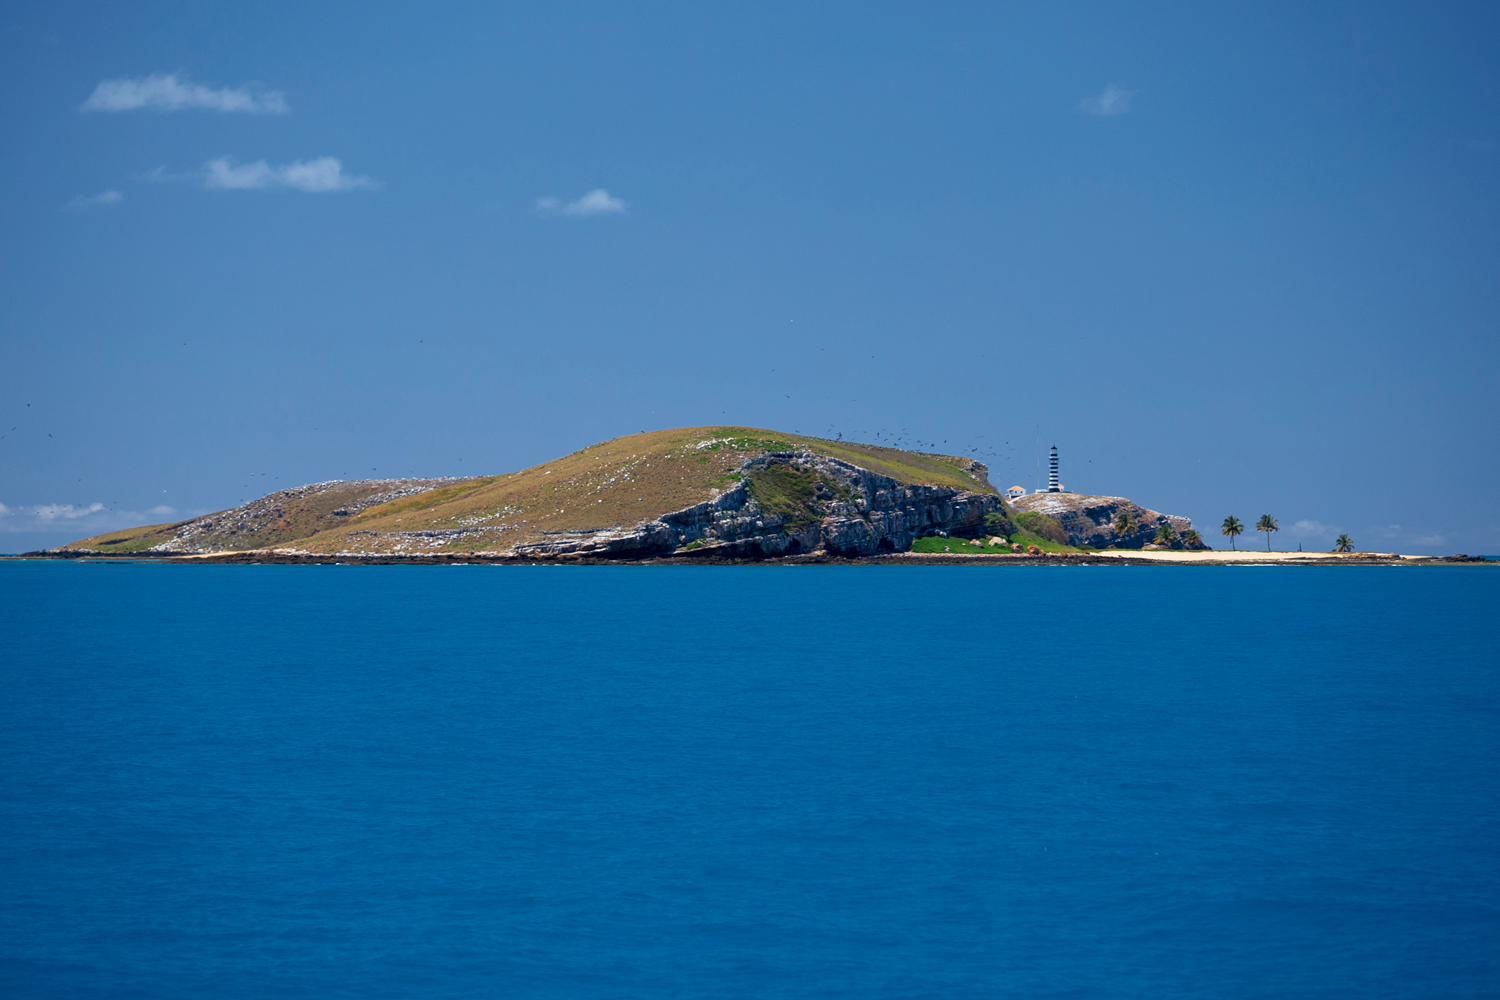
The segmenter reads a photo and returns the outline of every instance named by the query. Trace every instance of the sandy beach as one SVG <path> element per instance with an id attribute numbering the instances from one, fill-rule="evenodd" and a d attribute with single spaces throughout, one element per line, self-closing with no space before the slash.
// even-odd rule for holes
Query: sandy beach
<path id="1" fill-rule="evenodd" d="M 1394 553 L 1363 552 L 1357 553 L 1261 551 L 1183 550 L 1107 550 L 1091 553 L 1089 557 L 1127 559 L 1134 561 L 1148 560 L 1169 563 L 1224 563 L 1247 564 L 1314 562 L 1346 562 L 1357 563 L 1374 559 L 1384 560 L 1403 559 L 1427 559 L 1432 557 L 1405 556 Z"/>

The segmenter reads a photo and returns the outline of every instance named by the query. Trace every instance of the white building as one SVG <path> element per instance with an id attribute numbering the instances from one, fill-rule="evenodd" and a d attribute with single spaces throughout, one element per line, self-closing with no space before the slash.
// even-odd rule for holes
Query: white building
<path id="1" fill-rule="evenodd" d="M 1015 500 L 1027 494 L 1025 488 L 1019 485 L 1014 485 L 1005 491 L 1004 496 L 1009 500 Z"/>

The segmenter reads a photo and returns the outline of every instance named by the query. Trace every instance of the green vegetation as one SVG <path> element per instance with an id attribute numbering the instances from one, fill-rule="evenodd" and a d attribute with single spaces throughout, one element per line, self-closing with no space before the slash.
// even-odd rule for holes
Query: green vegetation
<path id="1" fill-rule="evenodd" d="M 1114 529 L 1116 533 L 1122 537 L 1132 532 L 1135 526 L 1134 522 L 1128 511 L 1120 510 L 1114 522 Z"/>
<path id="2" fill-rule="evenodd" d="M 1011 552 L 1009 545 L 1002 546 L 990 546 L 986 538 L 980 538 L 981 546 L 971 545 L 971 539 L 956 536 L 948 537 L 933 535 L 916 539 L 910 550 L 915 553 L 938 554 L 975 554 L 1005 552 Z"/>
<path id="3" fill-rule="evenodd" d="M 985 516 L 984 522 L 986 529 L 990 534 L 1003 537 L 1007 537 L 1019 530 L 1017 526 L 1005 513 L 993 512 Z"/>
<path id="4" fill-rule="evenodd" d="M 1232 549 L 1236 549 L 1235 540 L 1236 536 L 1242 533 L 1244 529 L 1243 523 L 1237 518 L 1233 516 L 1228 516 L 1223 522 L 1221 526 L 1221 534 L 1228 536 L 1230 538 Z"/>
<path id="5" fill-rule="evenodd" d="M 1156 543 L 1160 545 L 1171 546 L 1177 543 L 1178 538 L 1175 530 L 1169 522 L 1164 521 L 1159 525 L 1154 539 Z"/>
<path id="6" fill-rule="evenodd" d="M 783 521 L 785 531 L 795 532 L 820 520 L 812 509 L 819 478 L 815 473 L 803 472 L 785 465 L 776 465 L 752 472 L 749 483 L 750 490 L 764 513 L 779 516 Z"/>
<path id="7" fill-rule="evenodd" d="M 972 545 L 970 539 L 956 536 L 952 537 L 928 536 L 915 540 L 910 550 L 915 553 L 945 554 L 1012 554 L 1012 544 L 1020 544 L 1025 549 L 1033 545 L 1043 552 L 1051 554 L 1068 553 L 1083 553 L 1095 550 L 1060 543 L 1023 529 L 1002 537 L 1006 544 L 1002 546 L 990 546 L 987 537 L 981 537 L 982 546 Z"/>
<path id="8" fill-rule="evenodd" d="M 144 526 L 106 533 L 70 543 L 62 548 L 92 550 L 107 553 L 123 554 L 143 551 L 171 540 L 176 529 L 185 522 L 173 522 L 163 524 Z"/>
<path id="9" fill-rule="evenodd" d="M 796 435 L 788 441 L 777 440 L 772 442 L 782 446 L 774 450 L 787 450 L 798 447 L 829 457 L 835 458 L 906 483 L 921 483 L 991 494 L 997 492 L 972 467 L 972 461 L 962 457 L 911 451 L 882 446 Z M 743 434 L 746 429 L 721 429 L 718 434 L 736 430 Z"/>
<path id="10" fill-rule="evenodd" d="M 1276 520 L 1270 514 L 1263 514 L 1256 525 L 1256 530 L 1266 532 L 1267 551 L 1271 551 L 1271 533 L 1280 529 Z"/>
<path id="11" fill-rule="evenodd" d="M 1060 543 L 1051 538 L 1042 536 L 1026 530 L 1021 530 L 1010 536 L 1009 541 L 1021 544 L 1024 548 L 1034 545 L 1046 553 L 1081 553 L 1095 550 L 1089 548 L 1070 545 L 1065 541 Z"/>
<path id="12" fill-rule="evenodd" d="M 1353 544 L 1349 535 L 1345 534 L 1340 534 L 1336 540 L 1335 545 L 1332 551 L 1341 553 L 1345 553 L 1353 551 Z"/>
<path id="13" fill-rule="evenodd" d="M 100 541 L 96 541 L 94 546 L 101 552 L 112 554 L 118 554 L 143 552 L 163 543 L 169 539 L 169 535 L 164 537 L 154 536 L 142 536 L 111 539 Z"/>
<path id="14" fill-rule="evenodd" d="M 1068 547 L 1067 533 L 1059 521 L 1049 516 L 1035 512 L 1018 511 L 1013 514 L 1014 521 L 1021 530 L 1061 546 Z"/>
<path id="15" fill-rule="evenodd" d="M 111 540 L 99 542 L 99 552 L 144 552 L 162 544 L 162 538 L 111 538 Z"/>
<path id="16" fill-rule="evenodd" d="M 499 475 L 466 480 L 460 483 L 430 491 L 408 498 L 369 508 L 359 514 L 358 519 L 402 513 L 426 508 L 462 498 L 499 480 Z"/>

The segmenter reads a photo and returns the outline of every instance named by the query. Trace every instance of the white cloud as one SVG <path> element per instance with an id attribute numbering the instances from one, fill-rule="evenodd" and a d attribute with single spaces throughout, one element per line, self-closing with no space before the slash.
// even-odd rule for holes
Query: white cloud
<path id="1" fill-rule="evenodd" d="M 629 202 L 610 196 L 606 189 L 600 188 L 589 192 L 575 201 L 565 204 L 555 197 L 545 197 L 537 199 L 536 206 L 538 211 L 544 214 L 558 213 L 574 217 L 587 217 L 605 214 L 621 214 L 628 211 Z"/>
<path id="2" fill-rule="evenodd" d="M 125 528 L 171 521 L 178 512 L 174 507 L 159 505 L 144 511 L 121 510 L 108 508 L 101 502 L 80 505 L 60 503 L 12 506 L 0 502 L 0 533 L 64 531 L 76 533 L 75 537 L 82 537 Z"/>
<path id="3" fill-rule="evenodd" d="M 582 217 L 600 214 L 611 214 L 624 213 L 628 207 L 628 203 L 618 198 L 611 197 L 606 190 L 601 188 L 590 192 L 578 200 L 563 207 L 562 213 Z"/>
<path id="4" fill-rule="evenodd" d="M 159 166 L 138 175 L 136 179 L 152 182 L 189 182 L 202 180 L 204 176 L 204 171 L 200 169 L 183 172 L 169 173 L 164 166 Z"/>
<path id="5" fill-rule="evenodd" d="M 4 525 L 7 530 L 34 530 L 33 524 L 22 528 L 11 527 L 13 517 L 30 518 L 35 523 L 44 525 L 60 521 L 66 521 L 89 516 L 105 510 L 103 503 L 95 503 L 85 506 L 76 506 L 72 504 L 51 504 L 16 507 L 12 508 L 0 503 L 0 525 Z"/>
<path id="6" fill-rule="evenodd" d="M 1099 95 L 1082 99 L 1077 103 L 1080 109 L 1091 114 L 1102 116 L 1110 116 L 1128 113 L 1130 109 L 1130 100 L 1136 92 L 1123 90 L 1114 84 L 1108 84 Z"/>
<path id="7" fill-rule="evenodd" d="M 1314 520 L 1299 520 L 1287 529 L 1287 533 L 1290 537 L 1299 539 L 1312 538 L 1326 538 L 1331 537 L 1336 533 L 1335 529 Z"/>
<path id="8" fill-rule="evenodd" d="M 236 166 L 229 157 L 224 157 L 206 162 L 203 169 L 204 185 L 210 189 L 243 190 L 289 188 L 311 193 L 316 193 L 379 188 L 379 183 L 367 177 L 343 174 L 341 160 L 328 156 L 273 167 L 263 160 Z"/>
<path id="9" fill-rule="evenodd" d="M 92 207 L 116 205 L 123 201 L 123 194 L 117 190 L 107 190 L 96 195 L 90 196 L 77 196 L 64 206 L 65 211 L 82 211 Z"/>
<path id="10" fill-rule="evenodd" d="M 155 74 L 139 79 L 124 78 L 102 81 L 81 107 L 82 111 L 116 112 L 143 109 L 170 111 L 189 109 L 203 109 L 254 114 L 282 114 L 290 111 L 281 91 L 260 91 L 247 86 L 215 89 L 191 82 L 174 74 Z"/>

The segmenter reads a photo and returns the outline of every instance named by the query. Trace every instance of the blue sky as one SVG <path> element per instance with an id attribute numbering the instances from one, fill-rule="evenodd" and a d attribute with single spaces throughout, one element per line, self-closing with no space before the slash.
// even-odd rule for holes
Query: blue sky
<path id="1" fill-rule="evenodd" d="M 1213 530 L 1226 514 L 1280 519 L 1277 547 L 1326 548 L 1341 530 L 1363 548 L 1500 553 L 1495 389 L 1500 296 L 1500 8 L 1492 4 L 1032 5 L 256 5 L 9 4 L 0 18 L 0 172 L 0 552 L 58 543 L 108 528 L 223 508 L 278 487 L 337 478 L 480 474 L 525 467 L 608 437 L 654 428 L 727 422 L 872 440 L 879 431 L 979 450 L 997 486 L 1034 485 L 1036 447 L 1058 443 L 1069 489 L 1127 497 Z"/>

